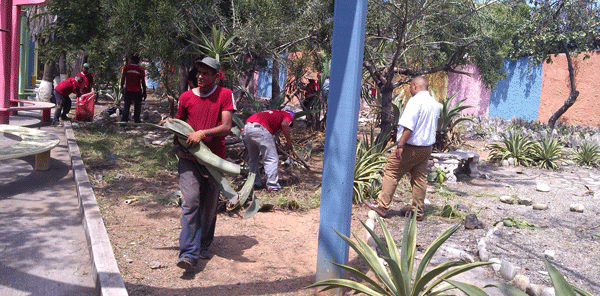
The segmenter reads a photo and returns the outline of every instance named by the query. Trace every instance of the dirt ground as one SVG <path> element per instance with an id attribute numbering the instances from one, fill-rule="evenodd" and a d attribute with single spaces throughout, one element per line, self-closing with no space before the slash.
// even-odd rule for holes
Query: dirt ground
<path id="1" fill-rule="evenodd" d="M 309 162 L 312 171 L 296 168 L 280 167 L 280 179 L 286 195 L 274 197 L 289 200 L 288 205 L 261 212 L 245 220 L 240 212 L 222 211 L 218 216 L 214 243 L 211 248 L 215 255 L 211 260 L 201 260 L 194 272 L 185 272 L 175 266 L 178 253 L 179 218 L 180 210 L 176 205 L 166 205 L 153 200 L 140 200 L 126 204 L 129 184 L 110 185 L 93 177 L 94 168 L 87 168 L 120 269 L 130 295 L 313 295 L 315 291 L 302 289 L 315 281 L 319 218 L 319 209 L 299 206 L 292 201 L 313 196 L 319 191 L 323 153 L 315 153 Z M 471 139 L 465 143 L 481 154 L 480 170 L 487 178 L 460 177 L 457 184 L 449 184 L 442 189 L 431 184 L 427 198 L 432 203 L 426 207 L 426 219 L 418 224 L 418 245 L 422 252 L 443 230 L 461 221 L 440 217 L 437 210 L 445 204 L 464 206 L 484 223 L 485 229 L 466 230 L 462 228 L 448 241 L 447 245 L 467 252 L 477 258 L 477 243 L 497 220 L 508 217 L 526 220 L 543 228 L 535 230 L 500 227 L 487 247 L 494 257 L 513 262 L 531 281 L 541 285 L 551 285 L 543 264 L 544 250 L 554 250 L 557 255 L 553 262 L 571 283 L 600 296 L 600 227 L 598 194 L 585 194 L 584 183 L 600 193 L 600 173 L 594 169 L 570 166 L 557 172 L 532 168 L 499 167 L 486 162 L 488 153 L 484 148 L 486 143 L 480 139 Z M 499 201 L 501 195 L 527 196 L 538 202 L 549 204 L 549 211 L 533 211 L 531 207 L 504 204 Z M 173 192 L 177 190 L 177 175 L 173 172 L 169 177 L 158 180 L 136 180 L 147 186 L 147 191 L 158 190 Z M 359 221 L 367 219 L 367 207 L 355 204 L 352 211 L 352 231 L 362 236 L 364 231 Z M 403 217 L 396 215 L 385 221 L 398 242 L 401 237 Z M 404 186 L 400 186 L 393 206 L 396 214 L 410 195 Z M 349 264 L 366 271 L 363 261 L 350 251 Z M 583 213 L 569 212 L 569 203 L 583 203 L 587 209 Z M 541 193 L 535 190 L 536 183 L 548 183 L 554 191 Z M 283 193 L 258 191 L 256 195 L 260 198 Z M 487 267 L 486 272 L 490 278 L 503 281 Z M 97 112 L 108 104 L 96 105 Z"/>

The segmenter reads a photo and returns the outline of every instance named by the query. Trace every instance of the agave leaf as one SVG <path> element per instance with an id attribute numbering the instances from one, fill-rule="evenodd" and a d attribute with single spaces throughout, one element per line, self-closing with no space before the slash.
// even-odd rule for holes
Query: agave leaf
<path id="1" fill-rule="evenodd" d="M 458 266 L 453 268 L 449 271 L 441 275 L 432 282 L 431 285 L 426 288 L 422 291 L 426 294 L 429 290 L 438 285 L 445 280 L 449 279 L 458 274 L 465 272 L 474 268 L 486 265 L 492 264 L 492 262 L 472 262 L 474 263 L 470 263 Z"/>
<path id="2" fill-rule="evenodd" d="M 347 265 L 339 264 L 334 262 L 333 264 L 347 271 L 372 285 L 372 289 L 376 290 L 377 292 L 385 294 L 386 292 L 385 288 L 381 286 L 375 281 L 359 270 L 354 268 Z"/>
<path id="3" fill-rule="evenodd" d="M 244 213 L 244 218 L 248 218 L 252 216 L 258 212 L 262 206 L 262 201 L 259 199 L 253 194 L 253 198 L 251 203 Z"/>
<path id="4" fill-rule="evenodd" d="M 403 264 L 400 257 L 399 257 L 397 248 L 392 235 L 391 234 L 380 217 L 376 217 L 381 228 L 388 246 L 382 249 L 385 249 L 387 254 L 385 259 L 388 264 L 393 279 L 398 290 L 399 291 L 407 291 L 411 288 L 406 286 L 406 278 L 410 283 L 410 277 L 411 273 L 407 274 L 404 273 L 405 270 L 401 269 L 399 265 Z"/>
<path id="5" fill-rule="evenodd" d="M 383 283 L 387 287 L 393 290 L 393 282 L 390 278 L 385 266 L 382 265 L 376 253 L 363 241 L 359 237 L 355 235 L 354 236 L 357 241 L 357 244 L 348 237 L 334 229 L 335 232 L 351 247 L 362 257 L 377 276 Z"/>
<path id="6" fill-rule="evenodd" d="M 430 281 L 450 268 L 457 266 L 464 265 L 465 263 L 461 261 L 449 261 L 438 265 L 434 268 L 428 272 L 419 277 L 415 276 L 415 283 L 413 289 L 413 296 L 416 296 Z"/>
<path id="7" fill-rule="evenodd" d="M 458 230 L 461 224 L 457 224 L 452 227 L 448 229 L 441 234 L 428 246 L 418 267 L 415 277 L 417 279 L 421 278 L 423 273 L 429 264 L 434 255 L 442 244 L 452 235 Z"/>
<path id="8" fill-rule="evenodd" d="M 572 287 L 576 293 L 580 294 L 578 295 L 587 296 L 595 296 L 590 293 L 584 290 L 583 290 L 580 288 L 573 286 Z"/>
<path id="9" fill-rule="evenodd" d="M 450 280 L 445 281 L 449 283 L 469 296 L 488 296 L 488 294 L 480 288 L 475 286 L 474 285 L 463 282 Z"/>
<path id="10" fill-rule="evenodd" d="M 245 182 L 242 188 L 238 193 L 239 197 L 239 203 L 242 207 L 244 205 L 253 188 L 254 182 L 256 175 L 253 173 L 249 173 L 248 177 Z"/>
<path id="11" fill-rule="evenodd" d="M 330 289 L 341 288 L 345 287 L 357 291 L 362 292 L 368 295 L 375 296 L 379 296 L 388 295 L 387 293 L 385 294 L 378 292 L 363 284 L 353 281 L 345 279 L 328 279 L 330 280 L 325 280 L 309 285 L 304 288 L 312 288 L 325 286 L 326 287 L 318 292 L 322 292 Z"/>
<path id="12" fill-rule="evenodd" d="M 551 264 L 544 258 L 544 262 L 548 271 L 554 287 L 556 295 L 567 296 L 576 296 L 576 295 L 572 287 L 565 279 L 559 271 Z"/>
<path id="13" fill-rule="evenodd" d="M 412 218 L 405 217 L 403 236 L 401 242 L 400 256 L 401 268 L 402 272 L 404 275 L 404 288 L 405 286 L 404 295 L 410 295 L 411 281 L 412 271 L 414 260 L 414 252 L 416 245 L 416 215 L 411 215 Z"/>
<path id="14" fill-rule="evenodd" d="M 505 296 L 527 296 L 527 294 L 515 287 L 507 284 L 501 283 L 497 283 L 499 284 L 490 284 L 485 286 L 485 288 L 491 287 L 495 287 L 499 289 L 502 293 Z"/>

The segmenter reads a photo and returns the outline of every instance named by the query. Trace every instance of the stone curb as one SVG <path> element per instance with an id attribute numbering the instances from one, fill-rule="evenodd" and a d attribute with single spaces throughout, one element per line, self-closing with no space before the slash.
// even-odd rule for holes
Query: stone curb
<path id="1" fill-rule="evenodd" d="M 80 211 L 88 245 L 91 259 L 93 276 L 98 294 L 104 296 L 124 296 L 128 295 L 124 282 L 119 270 L 108 235 L 101 216 L 93 190 L 88 178 L 72 128 L 71 123 L 66 121 L 64 125 L 64 129 L 73 171 L 74 180 L 76 185 Z"/>

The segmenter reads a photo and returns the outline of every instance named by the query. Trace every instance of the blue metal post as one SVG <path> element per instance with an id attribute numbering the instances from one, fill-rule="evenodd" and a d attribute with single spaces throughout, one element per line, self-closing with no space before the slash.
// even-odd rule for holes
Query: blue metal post
<path id="1" fill-rule="evenodd" d="M 354 0 L 347 1 L 335 0 L 334 15 L 330 85 L 327 114 L 320 211 L 320 216 L 316 281 L 334 278 L 343 278 L 343 271 L 332 263 L 346 264 L 348 260 L 348 245 L 335 233 L 334 229 L 349 236 L 351 220 L 354 169 L 359 107 L 360 101 L 360 85 L 362 73 L 363 48 L 364 42 L 367 0 Z"/>

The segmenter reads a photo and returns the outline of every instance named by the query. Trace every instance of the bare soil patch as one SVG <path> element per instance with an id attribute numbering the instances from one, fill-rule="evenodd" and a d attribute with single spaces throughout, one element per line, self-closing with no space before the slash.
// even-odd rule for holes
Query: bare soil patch
<path id="1" fill-rule="evenodd" d="M 319 219 L 319 209 L 306 201 L 318 200 L 321 179 L 322 159 L 322 148 L 316 148 L 309 162 L 312 169 L 308 171 L 300 167 L 280 166 L 280 177 L 284 191 L 276 193 L 257 191 L 257 196 L 264 200 L 279 201 L 270 211 L 262 212 L 244 220 L 240 211 L 222 211 L 218 216 L 214 243 L 211 248 L 215 255 L 211 260 L 200 261 L 194 272 L 185 273 L 175 266 L 178 252 L 179 219 L 180 209 L 167 198 L 142 198 L 126 204 L 141 189 L 145 196 L 165 197 L 178 189 L 176 172 L 167 170 L 157 178 L 142 178 L 135 175 L 125 176 L 115 181 L 98 180 L 95 175 L 109 169 L 98 164 L 86 167 L 94 188 L 118 263 L 130 295 L 312 295 L 314 291 L 302 289 L 315 280 Z M 466 251 L 477 258 L 477 241 L 486 235 L 493 223 L 507 217 L 528 221 L 542 228 L 533 230 L 500 227 L 487 247 L 494 257 L 509 261 L 520 267 L 519 272 L 528 276 L 534 283 L 550 286 L 543 264 L 544 250 L 553 250 L 556 254 L 553 263 L 573 284 L 600 296 L 600 218 L 599 193 L 586 194 L 586 185 L 595 192 L 600 192 L 600 173 L 597 169 L 568 166 L 559 171 L 517 167 L 500 167 L 486 162 L 488 153 L 484 148 L 485 140 L 473 139 L 466 142 L 471 150 L 477 150 L 481 156 L 480 170 L 490 178 L 471 178 L 462 176 L 455 185 L 448 184 L 442 189 L 432 184 L 427 197 L 431 202 L 426 211 L 426 219 L 418 224 L 418 243 L 422 251 L 444 230 L 461 221 L 439 217 L 439 208 L 444 205 L 463 205 L 484 223 L 485 229 L 466 230 L 462 228 L 448 241 L 448 246 Z M 549 211 L 535 211 L 529 206 L 502 204 L 498 198 L 503 195 L 517 195 L 531 198 L 536 202 L 549 204 Z M 363 237 L 364 231 L 359 221 L 367 218 L 367 208 L 361 205 L 353 206 L 352 231 Z M 400 240 L 404 219 L 399 214 L 385 220 L 398 242 Z M 393 205 L 398 214 L 403 202 L 409 202 L 410 195 L 406 182 L 402 182 Z M 295 139 L 318 138 L 323 134 L 311 134 L 299 127 L 294 127 Z M 350 264 L 362 270 L 367 270 L 361 259 L 351 252 L 349 260 Z M 152 102 L 151 109 L 166 115 L 165 104 L 158 100 Z M 581 203 L 587 209 L 582 213 L 569 212 L 570 203 Z M 535 191 L 536 183 L 545 183 L 551 186 L 551 192 Z M 109 102 L 102 102 L 96 105 L 96 113 L 109 106 Z M 486 268 L 489 277 L 501 281 L 500 277 Z"/>

